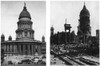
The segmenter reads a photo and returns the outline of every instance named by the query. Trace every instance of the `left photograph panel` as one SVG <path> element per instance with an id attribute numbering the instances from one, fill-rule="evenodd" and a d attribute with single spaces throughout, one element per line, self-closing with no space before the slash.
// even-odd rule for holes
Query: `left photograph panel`
<path id="1" fill-rule="evenodd" d="M 1 1 L 1 66 L 11 66 L 9 65 L 14 66 L 46 66 L 46 43 L 45 39 L 46 25 L 46 2 L 44 1 Z"/>

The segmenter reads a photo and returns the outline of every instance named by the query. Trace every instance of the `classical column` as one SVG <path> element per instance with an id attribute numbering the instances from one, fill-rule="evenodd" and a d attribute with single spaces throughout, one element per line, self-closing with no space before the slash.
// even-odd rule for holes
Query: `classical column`
<path id="1" fill-rule="evenodd" d="M 30 32 L 28 32 L 28 37 L 30 37 Z"/>
<path id="2" fill-rule="evenodd" d="M 23 46 L 22 50 L 22 54 L 24 54 L 24 45 L 22 43 L 22 48 Z"/>
<path id="3" fill-rule="evenodd" d="M 35 45 L 35 48 L 37 49 L 34 49 L 36 54 L 37 51 L 38 54 L 38 45 Z"/>
<path id="4" fill-rule="evenodd" d="M 17 54 L 19 54 L 19 50 L 18 47 L 19 47 L 17 43 Z"/>
<path id="5" fill-rule="evenodd" d="M 10 45 L 8 45 L 9 49 L 8 50 L 10 53 Z"/>
<path id="6" fill-rule="evenodd" d="M 24 37 L 24 32 L 22 32 L 22 37 Z"/>
<path id="7" fill-rule="evenodd" d="M 30 53 L 32 56 L 32 44 L 30 44 Z"/>
<path id="8" fill-rule="evenodd" d="M 6 45 L 6 49 L 5 53 L 7 53 L 7 43 Z"/>
<path id="9" fill-rule="evenodd" d="M 32 53 L 32 48 L 30 43 L 30 56 Z"/>
<path id="10" fill-rule="evenodd" d="M 6 45 L 4 45 L 4 49 L 5 47 L 4 52 L 5 54 L 6 52 Z"/>
<path id="11" fill-rule="evenodd" d="M 10 53 L 10 43 L 9 45 L 9 55 Z"/>
<path id="12" fill-rule="evenodd" d="M 13 45 L 13 53 L 15 53 L 15 45 Z"/>
<path id="13" fill-rule="evenodd" d="M 10 51 L 10 45 L 8 44 L 9 49 L 8 47 L 8 54 Z"/>
<path id="14" fill-rule="evenodd" d="M 21 53 L 21 55 L 23 51 L 23 47 L 21 43 L 20 47 Z"/>
<path id="15" fill-rule="evenodd" d="M 38 45 L 38 49 L 37 49 L 39 54 L 41 54 L 41 45 Z"/>
<path id="16" fill-rule="evenodd" d="M 11 45 L 11 54 L 12 52 L 12 43 Z"/>
<path id="17" fill-rule="evenodd" d="M 18 44 L 18 49 L 19 51 L 18 51 L 20 55 L 20 44 L 19 46 Z"/>
<path id="18" fill-rule="evenodd" d="M 6 43 L 6 54 L 8 50 L 7 51 L 8 48 Z"/>
<path id="19" fill-rule="evenodd" d="M 19 55 L 20 54 L 19 47 L 19 45 L 17 45 L 17 50 Z"/>
<path id="20" fill-rule="evenodd" d="M 16 34 L 16 38 L 18 38 L 18 34 Z"/>
<path id="21" fill-rule="evenodd" d="M 12 53 L 12 45 L 10 43 L 10 53 Z"/>
<path id="22" fill-rule="evenodd" d="M 30 53 L 30 45 L 28 45 L 28 56 Z"/>
<path id="23" fill-rule="evenodd" d="M 33 44 L 33 55 L 35 52 L 35 46 Z"/>
<path id="24" fill-rule="evenodd" d="M 33 56 L 33 45 L 31 45 L 31 52 Z"/>
<path id="25" fill-rule="evenodd" d="M 16 53 L 16 45 L 14 45 L 14 53 Z"/>
<path id="26" fill-rule="evenodd" d="M 12 45 L 10 43 L 10 53 L 12 53 Z"/>
<path id="27" fill-rule="evenodd" d="M 7 54 L 9 51 L 9 45 L 7 43 Z"/>
<path id="28" fill-rule="evenodd" d="M 27 55 L 28 54 L 27 49 L 28 51 L 28 45 L 26 43 L 25 48 L 25 54 Z"/>
<path id="29" fill-rule="evenodd" d="M 21 55 L 21 45 L 19 45 L 19 52 Z"/>
<path id="30" fill-rule="evenodd" d="M 25 45 L 23 43 L 23 54 L 25 54 Z"/>
<path id="31" fill-rule="evenodd" d="M 7 49 L 6 50 L 8 53 L 8 44 L 6 44 Z"/>
<path id="32" fill-rule="evenodd" d="M 12 45 L 12 55 L 13 53 L 13 43 Z"/>
<path id="33" fill-rule="evenodd" d="M 33 38 L 34 40 L 34 32 L 32 36 Z"/>
<path id="34" fill-rule="evenodd" d="M 31 39 L 32 37 L 32 31 L 31 33 Z"/>
<path id="35" fill-rule="evenodd" d="M 41 50 L 42 46 L 43 45 L 39 45 L 39 51 L 41 55 L 42 53 L 42 48 Z"/>
<path id="36" fill-rule="evenodd" d="M 15 53 L 17 53 L 17 45 L 15 45 Z"/>

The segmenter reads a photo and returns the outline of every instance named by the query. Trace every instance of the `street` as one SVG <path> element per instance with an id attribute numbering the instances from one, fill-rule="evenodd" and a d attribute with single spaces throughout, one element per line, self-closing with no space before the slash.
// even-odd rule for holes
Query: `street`
<path id="1" fill-rule="evenodd" d="M 90 55 L 82 54 L 79 53 L 79 55 L 71 55 L 71 53 L 72 51 L 70 51 L 71 49 L 69 50 L 67 49 L 67 51 L 63 49 L 63 51 L 62 51 L 62 48 L 64 47 L 59 45 L 59 46 L 54 46 L 54 47 L 52 47 L 52 49 L 51 49 L 51 59 L 55 59 L 56 58 L 56 59 L 59 59 L 59 61 L 58 60 L 54 60 L 54 61 L 51 60 L 51 65 L 76 65 L 77 66 L 77 65 L 95 65 L 98 66 L 99 65 L 99 59 L 97 57 L 91 56 Z M 74 51 L 73 53 L 75 53 Z M 73 49 L 72 50 L 73 50 Z"/>

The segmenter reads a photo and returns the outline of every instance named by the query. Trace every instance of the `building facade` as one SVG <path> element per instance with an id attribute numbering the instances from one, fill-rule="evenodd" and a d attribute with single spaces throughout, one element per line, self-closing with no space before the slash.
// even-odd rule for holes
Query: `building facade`
<path id="1" fill-rule="evenodd" d="M 80 16 L 79 23 L 78 30 L 77 34 L 79 39 L 79 42 L 86 43 L 87 43 L 87 39 L 91 36 L 91 32 L 90 19 L 90 14 L 88 10 L 85 5 L 85 3 L 83 7 L 83 8 L 80 13 L 79 18 Z"/>
<path id="2" fill-rule="evenodd" d="M 52 46 L 53 44 L 69 44 L 69 43 L 76 43 L 77 40 L 76 40 L 76 35 L 75 35 L 75 32 L 73 31 L 71 32 L 71 25 L 70 24 L 68 24 L 65 22 L 64 27 L 65 28 L 64 31 L 61 32 L 54 33 L 54 27 L 52 26 L 50 30 L 51 31 L 51 35 L 50 35 L 50 43 Z M 66 20 L 65 20 L 66 21 Z"/>
<path id="3" fill-rule="evenodd" d="M 66 19 L 65 21 L 64 28 L 65 28 L 65 32 L 59 32 L 55 34 L 54 33 L 54 29 L 55 28 L 51 27 L 51 37 L 50 38 L 51 44 L 55 42 L 57 43 L 62 42 L 59 44 L 64 43 L 64 44 L 71 43 L 88 43 L 88 41 L 89 41 L 91 36 L 91 32 L 90 19 L 90 14 L 87 8 L 86 7 L 85 2 L 83 8 L 81 11 L 79 17 L 80 17 L 79 20 L 78 31 L 76 36 L 74 31 L 71 32 L 71 25 L 66 23 Z M 61 38 L 61 42 L 60 40 Z"/>
<path id="4" fill-rule="evenodd" d="M 1 38 L 1 46 L 4 51 L 5 54 L 13 54 L 28 55 L 34 55 L 36 53 L 40 54 L 39 55 L 47 53 L 46 52 L 46 44 L 44 35 L 41 39 L 43 40 L 41 41 L 35 40 L 34 37 L 34 32 L 35 32 L 32 28 L 33 21 L 32 23 L 31 18 L 31 16 L 27 9 L 26 5 L 25 3 L 22 11 L 19 16 L 19 21 L 17 23 L 18 27 L 16 31 L 15 30 L 16 34 L 16 40 L 12 40 L 12 38 L 10 35 L 7 41 L 6 42 L 5 37 L 2 33 Z"/>

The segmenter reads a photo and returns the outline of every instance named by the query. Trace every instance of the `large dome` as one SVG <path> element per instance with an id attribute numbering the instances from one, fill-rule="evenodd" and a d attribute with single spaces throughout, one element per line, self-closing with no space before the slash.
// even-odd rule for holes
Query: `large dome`
<path id="1" fill-rule="evenodd" d="M 22 18 L 30 18 L 31 19 L 30 13 L 28 12 L 26 6 L 24 6 L 23 11 L 20 13 L 19 18 L 19 19 Z"/>
<path id="2" fill-rule="evenodd" d="M 83 16 L 90 16 L 90 14 L 85 5 L 84 6 L 80 13 L 80 17 Z"/>
<path id="3" fill-rule="evenodd" d="M 54 30 L 54 27 L 52 25 L 51 30 Z"/>
<path id="4" fill-rule="evenodd" d="M 1 37 L 4 38 L 5 38 L 4 34 L 2 34 Z"/>

